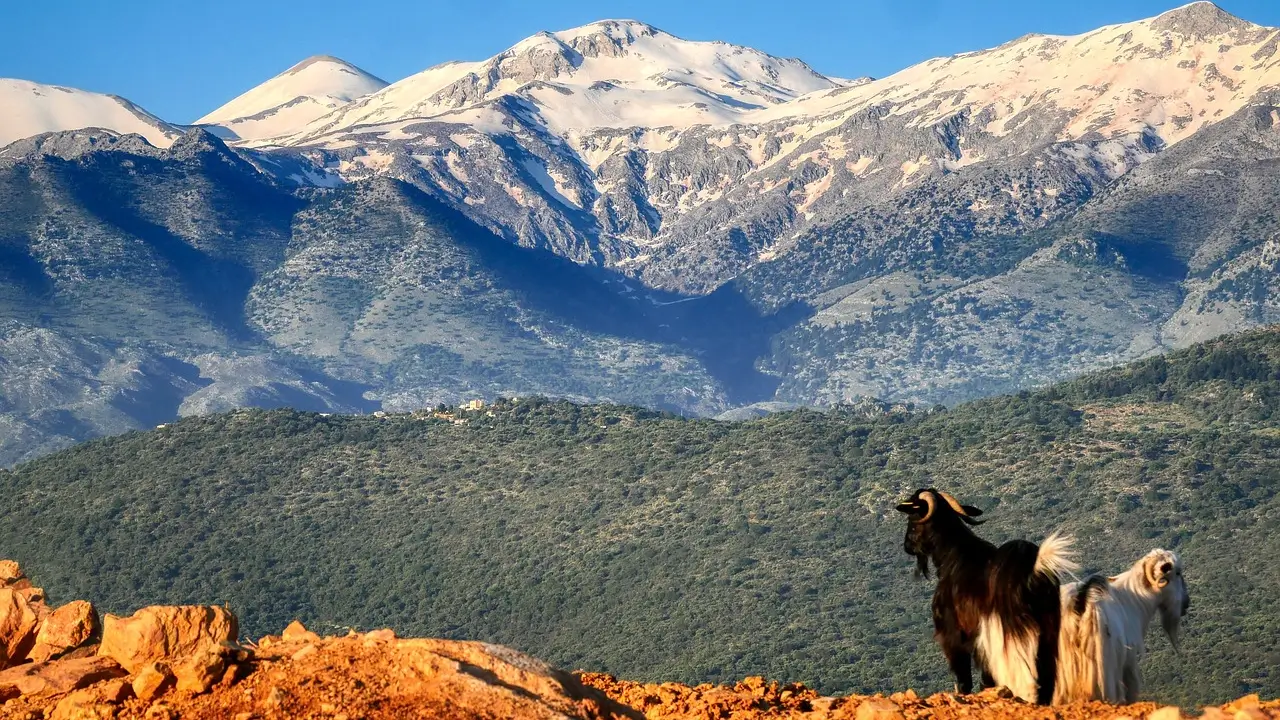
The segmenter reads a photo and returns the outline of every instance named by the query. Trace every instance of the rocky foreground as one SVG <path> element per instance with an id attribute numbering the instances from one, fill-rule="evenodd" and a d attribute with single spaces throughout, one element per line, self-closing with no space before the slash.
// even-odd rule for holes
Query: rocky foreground
<path id="1" fill-rule="evenodd" d="M 1004 690 L 963 697 L 940 693 L 923 699 L 911 690 L 889 696 L 823 697 L 801 684 L 781 685 L 753 677 L 732 686 L 634 683 L 597 673 L 567 673 L 509 648 L 476 642 L 397 638 L 391 629 L 323 638 L 295 622 L 280 634 L 249 643 L 240 640 L 235 616 L 224 607 L 162 606 L 143 608 L 130 617 L 99 616 L 89 601 L 75 601 L 53 608 L 11 560 L 0 563 L 0 717 L 27 720 L 98 720 L 230 718 L 240 720 L 278 718 L 472 720 L 511 718 L 534 720 L 754 720 L 758 719 L 855 720 L 985 719 L 1062 720 L 1180 720 L 1180 710 L 1148 703 L 1124 707 L 1094 704 L 1041 709 L 1013 699 Z M 1205 720 L 1280 720 L 1280 702 L 1263 702 L 1254 696 L 1203 711 Z"/>

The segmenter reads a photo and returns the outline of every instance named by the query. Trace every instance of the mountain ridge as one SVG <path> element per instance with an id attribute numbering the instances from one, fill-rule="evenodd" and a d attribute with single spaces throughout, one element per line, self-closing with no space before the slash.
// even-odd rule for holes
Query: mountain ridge
<path id="1" fill-rule="evenodd" d="M 69 442 L 209 409 L 293 402 L 315 410 L 399 410 L 484 397 L 539 394 L 645 404 L 700 416 L 775 407 L 855 404 L 874 397 L 891 404 L 948 404 L 1045 383 L 1280 319 L 1275 259 L 1280 228 L 1268 206 L 1278 186 L 1280 102 L 1269 87 L 1280 68 L 1280 30 L 1237 22 L 1210 5 L 1192 5 L 1151 18 L 1066 37 L 1030 36 L 984 51 L 927 61 L 880 80 L 852 83 L 819 76 L 806 66 L 723 43 L 684 41 L 644 23 L 617 20 L 535 36 L 483 61 L 440 65 L 369 94 L 339 98 L 315 135 L 258 144 L 209 125 L 155 144 L 122 130 L 70 130 L 17 141 L 0 150 L 0 253 L 9 365 L 0 365 L 0 414 L 11 429 L 2 464 Z M 256 106 L 272 110 L 297 98 L 298 78 L 348 65 L 320 56 L 284 71 L 285 89 Z M 667 125 L 629 127 L 626 113 L 700 105 Z M 20 364 L 34 357 L 68 372 L 39 381 Z M 627 112 L 597 117 L 589 99 L 616 96 Z M 380 109 L 388 114 L 345 129 L 329 123 Z M 724 112 L 731 124 L 703 124 L 699 116 Z M 117 372 L 119 363 L 138 365 L 138 378 Z"/>

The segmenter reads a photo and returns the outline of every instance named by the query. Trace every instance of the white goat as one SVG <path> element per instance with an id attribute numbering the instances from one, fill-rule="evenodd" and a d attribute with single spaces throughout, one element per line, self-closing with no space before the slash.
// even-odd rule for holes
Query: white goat
<path id="1" fill-rule="evenodd" d="M 1171 551 L 1156 549 L 1144 556 L 1128 570 L 1114 577 L 1092 576 L 1084 581 L 1062 585 L 1062 620 L 1054 704 L 1100 700 L 1113 703 L 1134 703 L 1142 689 L 1138 663 L 1145 650 L 1145 636 L 1152 620 L 1158 612 L 1164 630 L 1177 652 L 1182 620 L 1188 612 L 1190 600 L 1180 558 Z"/>

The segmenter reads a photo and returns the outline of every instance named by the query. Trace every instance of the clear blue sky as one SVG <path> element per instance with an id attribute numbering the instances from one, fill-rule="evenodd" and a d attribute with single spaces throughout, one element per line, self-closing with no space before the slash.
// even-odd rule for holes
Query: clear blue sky
<path id="1" fill-rule="evenodd" d="M 822 73 L 838 76 L 886 75 L 927 58 L 994 46 L 1029 32 L 1073 34 L 1103 25 L 1148 17 L 1186 3 L 1182 0 L 632 0 L 561 0 L 543 3 L 526 0 L 221 0 L 199 3 L 152 0 L 57 0 L 6 3 L 0 39 L 0 75 L 123 95 L 169 121 L 187 123 L 311 54 L 337 55 L 391 82 L 443 61 L 483 59 L 540 30 L 560 30 L 608 17 L 640 19 L 686 39 L 721 40 L 751 46 L 776 55 L 800 57 Z M 1260 24 L 1280 27 L 1280 0 L 1222 0 L 1218 4 L 1231 13 Z"/>

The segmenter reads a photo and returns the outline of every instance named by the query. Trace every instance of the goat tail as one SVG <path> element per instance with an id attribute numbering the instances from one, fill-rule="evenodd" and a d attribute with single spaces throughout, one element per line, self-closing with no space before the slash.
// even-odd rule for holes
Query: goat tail
<path id="1" fill-rule="evenodd" d="M 1064 576 L 1074 576 L 1080 569 L 1074 548 L 1075 540 L 1074 536 L 1054 531 L 1040 544 L 1034 568 L 1035 573 L 1060 582 Z"/>
<path id="2" fill-rule="evenodd" d="M 1062 621 L 1060 630 L 1056 688 L 1053 701 L 1055 705 L 1106 699 L 1105 679 L 1102 674 L 1107 664 L 1103 656 L 1106 649 L 1105 628 L 1100 604 L 1109 592 L 1109 583 L 1103 575 L 1093 575 L 1083 582 L 1062 587 Z"/>

